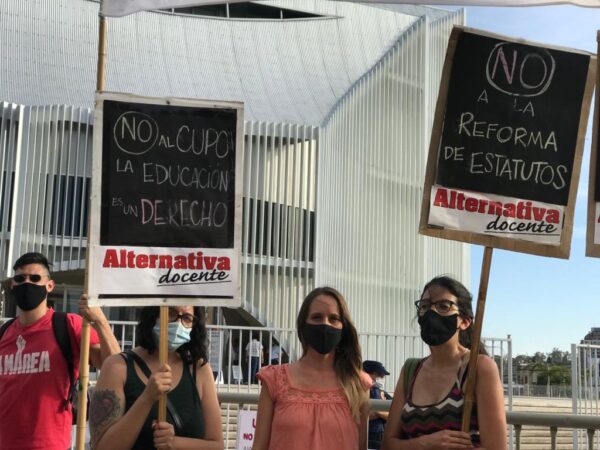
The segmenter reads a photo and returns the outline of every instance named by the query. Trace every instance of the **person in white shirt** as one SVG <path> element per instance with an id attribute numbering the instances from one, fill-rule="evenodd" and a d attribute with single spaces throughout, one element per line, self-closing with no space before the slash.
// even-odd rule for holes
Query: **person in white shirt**
<path id="1" fill-rule="evenodd" d="M 250 381 L 253 385 L 257 383 L 256 375 L 261 366 L 263 362 L 263 346 L 259 340 L 253 334 L 251 341 L 247 344 L 245 349 L 248 359 L 249 375 Z"/>

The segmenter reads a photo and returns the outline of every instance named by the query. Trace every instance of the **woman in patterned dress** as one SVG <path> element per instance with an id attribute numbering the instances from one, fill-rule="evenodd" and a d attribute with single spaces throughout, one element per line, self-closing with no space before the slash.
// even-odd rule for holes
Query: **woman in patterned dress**
<path id="1" fill-rule="evenodd" d="M 430 348 L 431 355 L 421 360 L 408 360 L 403 367 L 396 389 L 384 437 L 383 450 L 460 450 L 476 448 L 488 450 L 506 450 L 507 446 L 503 390 L 495 362 L 486 353 L 482 343 L 478 357 L 474 404 L 468 433 L 461 431 L 464 397 L 463 393 L 471 344 L 471 331 L 473 322 L 472 297 L 468 290 L 459 282 L 449 277 L 437 277 L 425 285 L 420 299 L 416 302 L 418 322 L 421 329 L 421 337 Z"/>

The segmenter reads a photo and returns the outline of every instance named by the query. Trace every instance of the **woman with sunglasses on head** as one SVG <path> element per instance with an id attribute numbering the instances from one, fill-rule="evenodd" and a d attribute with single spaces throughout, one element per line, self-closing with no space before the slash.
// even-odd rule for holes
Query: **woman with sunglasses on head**
<path id="1" fill-rule="evenodd" d="M 139 346 L 130 351 L 110 357 L 103 366 L 90 405 L 90 422 L 92 446 L 95 450 L 142 449 L 190 449 L 223 450 L 223 438 L 221 426 L 221 416 L 212 371 L 207 361 L 206 329 L 201 308 L 188 306 L 169 307 L 168 350 L 168 363 L 160 366 L 158 354 L 160 307 L 146 307 L 142 309 L 136 337 Z M 167 422 L 157 422 L 157 402 L 161 393 L 168 393 Z"/>
<path id="2" fill-rule="evenodd" d="M 267 366 L 258 373 L 258 379 L 263 383 L 260 395 L 253 450 L 366 450 L 367 439 L 368 401 L 367 393 L 372 383 L 370 377 L 361 370 L 361 353 L 356 330 L 351 320 L 346 302 L 341 294 L 333 288 L 323 287 L 315 289 L 304 299 L 297 318 L 297 331 L 303 350 L 302 358 L 294 363 Z"/>
<path id="3" fill-rule="evenodd" d="M 471 345 L 471 333 L 473 322 L 472 297 L 468 290 L 460 283 L 451 277 L 436 277 L 425 285 L 420 299 L 416 302 L 418 322 L 420 326 L 422 339 L 430 346 L 431 355 L 421 360 L 407 360 L 403 368 L 397 385 L 384 435 L 383 450 L 459 450 L 476 448 L 488 450 L 506 450 L 507 446 L 503 390 L 495 362 L 486 355 L 483 344 L 481 344 L 477 365 L 474 403 L 470 421 L 470 429 L 468 433 L 461 431 L 465 384 Z"/>

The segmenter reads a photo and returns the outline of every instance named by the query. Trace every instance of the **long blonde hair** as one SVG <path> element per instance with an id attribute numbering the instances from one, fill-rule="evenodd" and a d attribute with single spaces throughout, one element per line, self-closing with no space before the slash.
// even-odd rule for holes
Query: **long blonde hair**
<path id="1" fill-rule="evenodd" d="M 307 344 L 302 334 L 302 330 L 308 318 L 310 307 L 315 298 L 322 294 L 331 297 L 337 302 L 343 327 L 341 340 L 335 349 L 334 369 L 337 377 L 348 400 L 351 413 L 356 422 L 360 422 L 360 409 L 368 400 L 361 378 L 362 363 L 361 350 L 356 329 L 350 317 L 349 310 L 342 294 L 332 287 L 319 287 L 310 292 L 303 301 L 297 317 L 297 332 L 303 348 L 303 354 L 306 354 Z"/>

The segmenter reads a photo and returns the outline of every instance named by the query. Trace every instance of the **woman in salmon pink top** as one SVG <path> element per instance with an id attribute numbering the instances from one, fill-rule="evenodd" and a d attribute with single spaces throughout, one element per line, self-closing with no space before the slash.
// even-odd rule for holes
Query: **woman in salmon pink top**
<path id="1" fill-rule="evenodd" d="M 346 302 L 339 292 L 329 286 L 313 289 L 304 300 L 297 319 L 297 332 L 303 348 L 303 355 L 301 359 L 291 364 L 267 366 L 257 374 L 262 386 L 259 403 L 253 450 L 365 450 L 367 445 L 368 398 L 367 393 L 372 383 L 370 377 L 361 370 L 361 353 L 356 330 L 351 320 Z"/>

